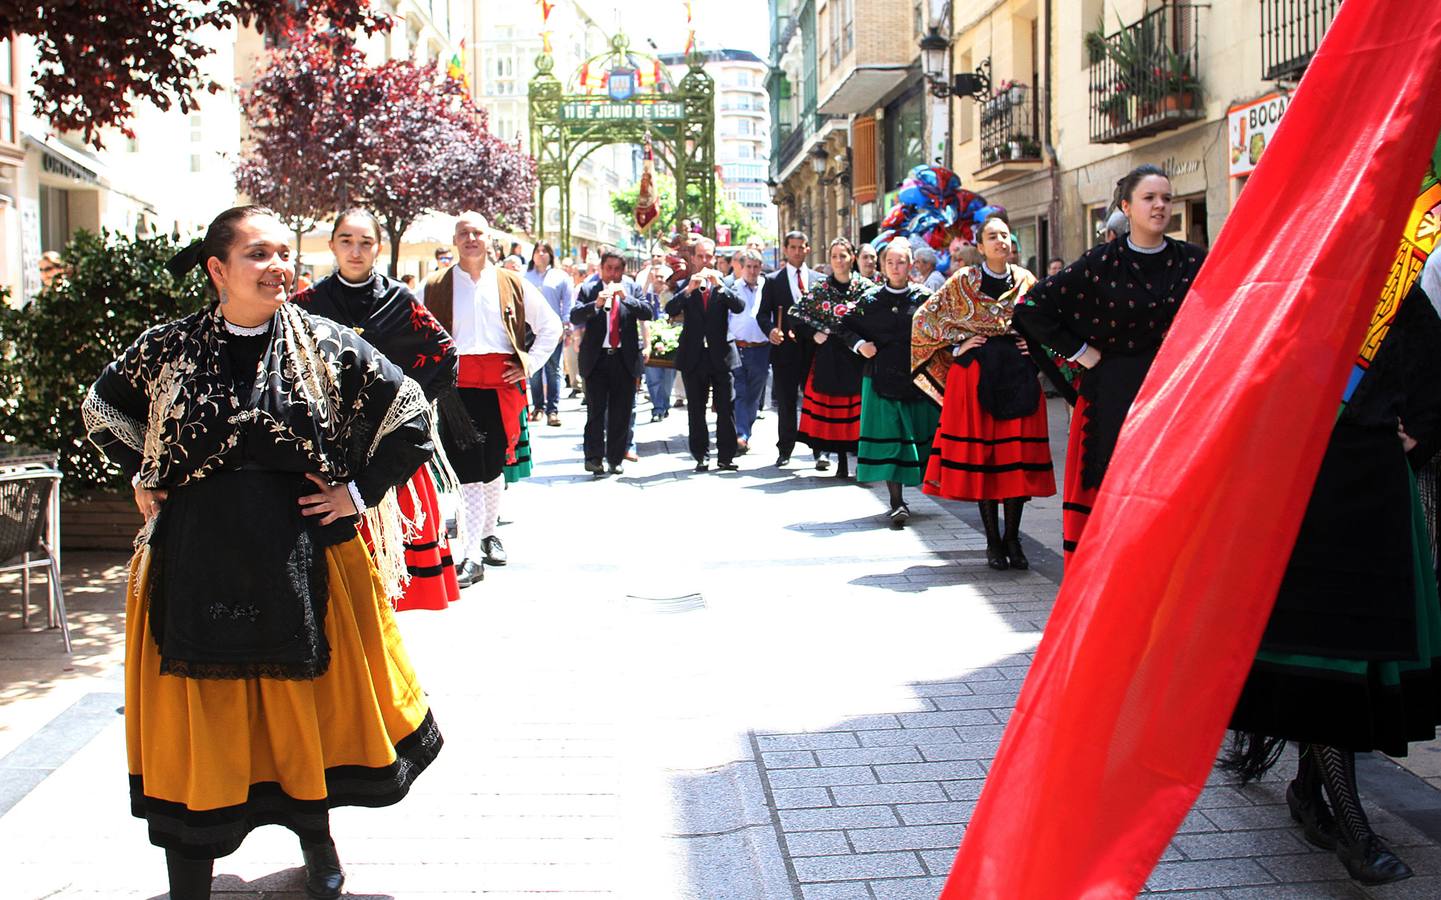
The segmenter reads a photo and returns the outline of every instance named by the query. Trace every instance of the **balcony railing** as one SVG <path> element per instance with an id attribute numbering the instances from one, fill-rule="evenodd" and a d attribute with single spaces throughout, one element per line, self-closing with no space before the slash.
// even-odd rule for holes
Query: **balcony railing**
<path id="1" fill-rule="evenodd" d="M 987 167 L 1005 161 L 1039 161 L 1041 157 L 1041 145 L 1037 124 L 1036 99 L 1026 84 L 1004 85 L 992 98 L 981 104 L 980 131 L 982 166 Z"/>
<path id="2" fill-rule="evenodd" d="M 1295 79 L 1305 69 L 1339 8 L 1341 0 L 1261 0 L 1262 62 L 1266 80 Z"/>
<path id="3" fill-rule="evenodd" d="M 1090 135 L 1092 143 L 1122 143 L 1175 128 L 1204 117 L 1201 83 L 1198 76 L 1197 6 L 1187 3 L 1170 3 L 1145 15 L 1138 21 L 1105 38 L 1105 55 L 1090 67 Z"/>

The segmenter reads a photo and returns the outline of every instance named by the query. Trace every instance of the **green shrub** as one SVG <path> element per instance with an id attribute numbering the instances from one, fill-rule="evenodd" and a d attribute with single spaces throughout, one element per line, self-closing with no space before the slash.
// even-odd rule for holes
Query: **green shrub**
<path id="1" fill-rule="evenodd" d="M 133 238 L 103 230 L 99 235 L 79 231 L 64 252 L 69 272 L 66 280 L 43 292 L 32 303 L 18 309 L 0 301 L 0 442 L 58 451 L 67 494 L 96 489 L 129 489 L 125 479 L 86 438 L 80 411 L 86 392 L 105 366 L 117 357 L 149 326 L 184 316 L 204 305 L 203 277 L 197 270 L 178 283 L 165 268 L 165 262 L 181 247 L 169 237 Z"/>

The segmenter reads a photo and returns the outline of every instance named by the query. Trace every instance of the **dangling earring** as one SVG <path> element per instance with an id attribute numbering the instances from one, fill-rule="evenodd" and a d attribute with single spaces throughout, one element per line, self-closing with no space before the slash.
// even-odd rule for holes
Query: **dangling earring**
<path id="1" fill-rule="evenodd" d="M 219 291 L 219 304 L 222 306 L 228 303 L 228 297 L 227 293 L 225 289 L 221 288 Z"/>

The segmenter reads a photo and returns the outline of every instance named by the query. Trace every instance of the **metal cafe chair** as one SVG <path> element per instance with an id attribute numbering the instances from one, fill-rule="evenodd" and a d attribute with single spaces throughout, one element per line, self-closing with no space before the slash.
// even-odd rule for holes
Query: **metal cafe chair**
<path id="1" fill-rule="evenodd" d="M 22 627 L 29 627 L 31 569 L 45 569 L 48 574 L 48 626 L 61 629 L 67 654 L 72 650 L 60 574 L 59 485 L 63 473 L 52 467 L 29 466 L 9 471 L 0 470 L 0 572 L 20 570 L 22 574 Z"/>

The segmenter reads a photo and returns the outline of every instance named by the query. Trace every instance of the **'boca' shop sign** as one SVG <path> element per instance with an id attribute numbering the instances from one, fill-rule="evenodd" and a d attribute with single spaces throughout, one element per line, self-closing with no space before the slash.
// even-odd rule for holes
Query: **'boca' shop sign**
<path id="1" fill-rule="evenodd" d="M 1231 107 L 1228 111 L 1229 175 L 1233 177 L 1249 175 L 1255 168 L 1274 135 L 1276 129 L 1289 103 L 1290 97 L 1289 93 L 1273 93 L 1250 102 Z"/>

